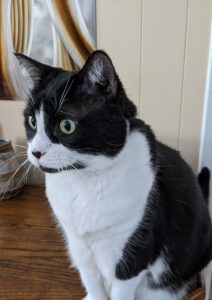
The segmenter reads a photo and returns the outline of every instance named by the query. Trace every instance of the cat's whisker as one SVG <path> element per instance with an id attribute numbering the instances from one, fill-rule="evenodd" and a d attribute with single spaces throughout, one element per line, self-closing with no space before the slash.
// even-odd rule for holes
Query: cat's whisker
<path id="1" fill-rule="evenodd" d="M 62 105 L 63 104 L 64 104 L 66 96 L 71 88 L 74 81 L 73 79 L 72 82 L 71 81 L 70 85 L 67 90 L 64 96 L 63 95 L 63 100 L 62 100 L 60 105 L 58 109 L 59 112 Z"/>
<path id="2" fill-rule="evenodd" d="M 11 157 L 4 161 L 4 163 L 0 165 L 0 168 L 2 168 L 14 159 L 23 157 L 23 158 L 27 156 L 27 153 L 23 153 L 25 154 L 18 154 Z"/>
<path id="3" fill-rule="evenodd" d="M 73 83 L 73 79 L 69 86 L 63 98 L 62 105 L 64 101 L 66 97 L 66 96 L 68 93 Z"/>
<path id="4" fill-rule="evenodd" d="M 15 190 L 19 188 L 21 188 L 21 186 L 26 184 L 27 182 L 27 176 L 31 167 L 31 163 L 27 169 L 27 165 L 23 167 L 27 170 L 23 171 L 23 174 L 21 178 L 17 184 L 14 189 Z M 14 186 L 14 182 L 13 180 L 13 184 Z M 12 187 L 11 192 L 13 189 Z"/>
<path id="5" fill-rule="evenodd" d="M 36 172 L 40 172 L 40 168 L 34 165 L 32 165 L 32 172 L 33 172 L 32 174 L 34 177 L 35 173 Z M 40 174 L 39 175 L 40 177 Z"/>
<path id="6" fill-rule="evenodd" d="M 66 84 L 63 92 L 59 101 L 59 104 L 57 112 L 58 111 L 59 111 L 62 105 L 63 99 L 64 96 L 65 98 L 65 93 L 68 86 L 69 80 L 70 82 L 71 74 L 72 73 L 70 73 Z"/>
<path id="7" fill-rule="evenodd" d="M 13 146 L 22 148 L 26 148 L 27 150 L 28 147 L 23 145 L 15 144 L 13 142 Z"/>
<path id="8" fill-rule="evenodd" d="M 32 163 L 31 165 L 30 163 L 30 167 L 27 173 L 26 172 L 25 181 L 25 185 L 28 181 L 28 178 L 31 170 L 33 167 Z"/>
<path id="9" fill-rule="evenodd" d="M 82 174 L 79 169 L 77 169 L 72 163 L 71 165 L 72 167 L 84 181 L 87 181 L 86 177 L 83 175 Z"/>
<path id="10" fill-rule="evenodd" d="M 27 87 L 29 96 L 30 96 L 30 98 L 33 103 L 34 105 L 35 103 L 35 102 L 30 91 L 29 87 L 26 85 L 25 86 Z"/>
<path id="11" fill-rule="evenodd" d="M 20 165 L 16 170 L 11 176 L 5 186 L 3 190 L 3 193 L 1 198 L 0 199 L 1 200 L 3 200 L 4 197 L 8 191 L 9 188 L 12 181 L 12 179 L 13 181 L 16 175 L 20 170 L 20 169 L 26 165 L 28 161 L 28 159 L 25 160 L 25 161 L 20 164 Z"/>
<path id="12" fill-rule="evenodd" d="M 25 151 L 20 151 L 22 152 L 18 152 L 11 156 L 11 157 L 15 157 L 21 155 L 27 154 L 27 152 Z"/>
<path id="13" fill-rule="evenodd" d="M 76 170 L 76 174 L 77 172 L 79 176 L 85 181 L 87 180 L 85 176 L 81 173 L 79 169 L 77 169 L 74 165 L 74 163 L 70 163 L 70 161 L 66 161 L 64 162 L 63 160 L 63 163 L 67 163 L 66 164 L 71 166 L 74 170 L 75 172 Z"/>
<path id="14" fill-rule="evenodd" d="M 119 144 L 115 144 L 108 142 L 107 143 L 108 145 L 120 147 L 120 146 L 124 146 L 125 144 L 126 143 Z"/>
<path id="15" fill-rule="evenodd" d="M 15 157 L 21 155 L 26 155 L 27 153 L 25 150 L 23 150 L 25 151 L 17 152 L 11 157 Z"/>
<path id="16" fill-rule="evenodd" d="M 74 155 L 72 159 L 75 160 L 77 160 L 81 163 L 86 166 L 86 170 L 92 172 L 93 174 L 97 174 L 98 173 L 97 170 L 93 169 L 91 166 L 87 165 L 87 160 L 81 156 Z M 68 161 L 67 163 L 69 163 Z"/>
<path id="17" fill-rule="evenodd" d="M 66 166 L 65 166 L 62 168 L 61 167 L 61 171 L 64 167 L 65 168 L 69 166 L 71 166 L 74 170 L 75 171 L 76 171 L 81 178 L 85 181 L 87 180 L 85 176 L 84 176 L 80 170 L 81 169 L 76 168 L 74 165 L 74 163 L 72 163 L 69 161 L 67 161 L 61 160 L 61 164 L 65 164 L 64 163 L 68 165 Z"/>
<path id="18" fill-rule="evenodd" d="M 26 170 L 21 177 L 21 178 L 15 187 L 15 189 L 19 188 L 24 181 L 24 183 L 27 181 L 23 179 L 26 179 L 27 174 L 28 174 L 31 167 L 31 163 L 28 168 Z"/>
<path id="19" fill-rule="evenodd" d="M 12 180 L 15 176 L 20 170 L 23 166 L 24 168 L 26 164 L 27 164 L 28 160 L 27 158 L 26 160 L 22 162 L 19 166 L 11 176 L 9 179 L 10 180 Z M 7 183 L 10 184 L 10 182 Z"/>
<path id="20" fill-rule="evenodd" d="M 10 158 L 12 158 L 23 155 L 26 155 L 28 153 L 25 151 L 20 151 L 22 152 L 17 152 L 13 154 Z"/>

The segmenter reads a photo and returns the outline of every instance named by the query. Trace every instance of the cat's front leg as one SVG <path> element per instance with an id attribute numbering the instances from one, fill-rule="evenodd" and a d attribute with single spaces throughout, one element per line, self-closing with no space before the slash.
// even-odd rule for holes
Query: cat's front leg
<path id="1" fill-rule="evenodd" d="M 79 270 L 82 281 L 86 289 L 87 293 L 87 296 L 82 300 L 108 300 L 107 294 L 105 290 L 102 278 L 99 272 L 95 266 L 93 266 L 93 264 L 89 262 L 86 266 L 82 267 L 83 266 L 79 266 L 78 270 Z"/>
<path id="2" fill-rule="evenodd" d="M 111 300 L 135 300 L 136 292 L 137 289 L 140 283 L 143 276 L 144 272 L 141 272 L 139 275 L 128 280 L 126 280 L 114 279 L 112 286 L 111 296 Z"/>
<path id="3" fill-rule="evenodd" d="M 87 292 L 87 296 L 82 300 L 109 300 L 104 286 L 103 279 L 99 271 L 93 258 L 92 254 L 81 238 L 75 237 L 72 236 L 68 241 L 69 251 L 72 260 L 75 266 L 78 270 L 83 284 Z"/>

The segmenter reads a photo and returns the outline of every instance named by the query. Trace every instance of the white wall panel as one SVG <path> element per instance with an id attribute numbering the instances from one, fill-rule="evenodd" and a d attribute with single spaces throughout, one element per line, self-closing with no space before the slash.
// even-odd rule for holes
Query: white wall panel
<path id="1" fill-rule="evenodd" d="M 129 97 L 139 106 L 140 92 L 140 58 L 141 28 L 142 1 L 140 0 L 96 0 L 97 9 L 96 7 L 97 23 L 97 47 L 106 51 L 111 56 L 119 74 L 126 88 Z"/>
<path id="2" fill-rule="evenodd" d="M 141 67 L 141 95 L 140 99 L 141 117 L 152 126 L 155 132 L 162 141 L 176 148 L 178 147 L 179 124 L 181 103 L 182 87 L 182 81 L 184 60 L 187 17 L 187 10 L 188 4 L 186 0 L 147 0 L 143 2 L 142 30 Z"/>
<path id="3" fill-rule="evenodd" d="M 102 0 L 97 0 L 97 46 L 107 51 L 111 56 L 130 97 L 137 105 L 142 118 L 151 125 L 159 139 L 179 150 L 192 167 L 197 171 L 204 99 L 211 25 L 212 0 Z"/>
<path id="4" fill-rule="evenodd" d="M 179 145 L 179 149 L 186 160 L 197 170 L 198 164 L 200 144 L 200 139 L 202 124 L 204 101 L 205 97 L 206 81 L 208 63 L 210 40 L 211 24 L 212 2 L 211 0 L 190 0 L 189 4 L 188 27 L 186 43 L 185 70 L 183 86 L 182 108 L 180 122 Z"/>

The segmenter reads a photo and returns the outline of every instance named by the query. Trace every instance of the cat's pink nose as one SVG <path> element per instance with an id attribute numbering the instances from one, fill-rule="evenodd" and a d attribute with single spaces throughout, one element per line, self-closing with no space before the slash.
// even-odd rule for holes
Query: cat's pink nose
<path id="1" fill-rule="evenodd" d="M 36 151 L 31 153 L 38 159 L 40 159 L 46 152 L 41 153 L 40 151 Z"/>

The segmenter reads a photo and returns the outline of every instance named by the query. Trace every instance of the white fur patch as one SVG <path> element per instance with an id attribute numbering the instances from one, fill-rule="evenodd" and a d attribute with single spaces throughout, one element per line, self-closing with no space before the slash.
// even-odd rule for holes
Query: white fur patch
<path id="1" fill-rule="evenodd" d="M 20 68 L 19 69 L 22 76 L 24 80 L 23 81 L 24 86 L 27 90 L 28 94 L 29 93 L 34 89 L 36 84 L 39 82 L 41 73 L 40 69 L 27 57 L 23 55 L 17 54 L 16 57 Z"/>
<path id="2" fill-rule="evenodd" d="M 36 152 L 47 153 L 50 149 L 52 145 L 52 143 L 48 137 L 45 131 L 44 121 L 44 117 L 43 108 L 41 108 L 40 112 L 35 115 L 37 126 L 37 130 L 35 135 L 33 139 L 31 139 L 33 140 L 28 142 L 28 157 L 30 162 L 35 165 L 38 166 L 40 165 L 40 160 L 39 160 L 33 156 L 32 152 Z M 46 154 L 41 158 L 44 160 L 46 159 Z"/>
<path id="3" fill-rule="evenodd" d="M 91 66 L 88 74 L 90 82 L 94 84 L 97 83 L 105 82 L 104 81 L 105 79 L 103 75 L 104 68 L 102 60 L 97 58 L 93 64 Z"/>
<path id="4" fill-rule="evenodd" d="M 149 268 L 150 271 L 152 275 L 155 282 L 159 282 L 160 281 L 160 277 L 163 273 L 168 271 L 168 266 L 164 260 L 164 258 L 160 256 L 161 257 L 158 257 L 154 263 L 155 264 L 152 264 Z"/>
<path id="5" fill-rule="evenodd" d="M 34 82 L 31 75 L 30 74 L 28 69 L 21 65 L 20 66 L 21 73 L 25 81 L 24 82 L 27 86 L 30 91 L 33 90 L 34 86 Z"/>
<path id="6" fill-rule="evenodd" d="M 135 300 L 158 300 L 183 300 L 186 294 L 186 289 L 184 288 L 180 290 L 176 293 L 169 292 L 168 290 L 164 289 L 150 289 L 145 286 L 145 284 L 141 284 L 137 290 Z"/>
<path id="7" fill-rule="evenodd" d="M 89 253 L 88 257 L 93 256 L 93 263 L 98 269 L 103 279 L 106 288 L 109 293 L 111 289 L 114 278 L 116 265 L 122 256 L 122 251 L 129 237 L 133 234 L 142 218 L 154 177 L 150 164 L 150 157 L 149 150 L 146 139 L 142 134 L 135 132 L 129 135 L 127 142 L 123 150 L 117 157 L 113 159 L 100 156 L 90 156 L 89 159 L 85 156 L 89 165 L 88 169 L 76 171 L 65 171 L 55 174 L 46 174 L 46 192 L 50 203 L 54 211 L 66 234 L 70 250 L 70 253 L 78 253 L 73 256 L 75 264 L 79 269 L 82 262 L 82 257 L 85 257 L 85 247 Z M 79 246 L 81 242 L 84 244 L 83 252 Z M 90 265 L 89 259 L 87 264 Z"/>
<path id="8" fill-rule="evenodd" d="M 146 271 L 144 271 L 139 274 L 139 275 L 128 280 L 121 280 L 115 279 L 113 282 L 111 297 L 112 300 L 135 300 L 136 291 L 140 283 L 143 279 L 146 273 Z"/>

